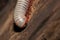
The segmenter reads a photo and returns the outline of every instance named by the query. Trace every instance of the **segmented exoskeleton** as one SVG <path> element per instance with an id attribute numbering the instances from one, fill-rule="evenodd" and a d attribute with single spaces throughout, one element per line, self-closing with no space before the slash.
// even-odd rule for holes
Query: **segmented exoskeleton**
<path id="1" fill-rule="evenodd" d="M 17 0 L 17 2 L 14 13 L 14 20 L 16 24 L 17 25 L 21 27 L 23 27 L 26 21 L 27 20 L 25 15 L 29 6 L 30 0 Z"/>

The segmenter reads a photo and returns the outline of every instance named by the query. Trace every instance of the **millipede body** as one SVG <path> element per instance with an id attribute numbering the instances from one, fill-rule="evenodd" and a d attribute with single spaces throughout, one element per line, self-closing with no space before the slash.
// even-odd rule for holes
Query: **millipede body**
<path id="1" fill-rule="evenodd" d="M 25 15 L 27 14 L 25 13 L 29 10 L 27 10 L 29 6 L 30 0 L 17 0 L 17 2 L 14 13 L 14 20 L 16 24 L 17 25 L 22 28 L 25 24 L 28 19 L 27 18 Z"/>

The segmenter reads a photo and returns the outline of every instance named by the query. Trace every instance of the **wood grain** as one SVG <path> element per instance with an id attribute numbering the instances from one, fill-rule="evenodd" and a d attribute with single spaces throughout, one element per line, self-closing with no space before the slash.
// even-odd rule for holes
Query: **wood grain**
<path id="1" fill-rule="evenodd" d="M 7 19 L 5 19 L 4 16 L 1 16 L 0 18 L 2 18 L 0 19 L 4 18 L 5 21 L 4 23 L 1 19 L 0 23 L 1 24 L 2 24 L 0 27 L 0 40 L 60 40 L 60 0 L 34 0 L 34 2 L 32 4 L 30 13 L 34 14 L 33 15 L 33 16 L 25 29 L 21 32 L 15 32 L 13 29 L 13 25 L 14 27 L 13 22 L 14 22 L 13 19 L 13 10 L 11 11 L 9 11 L 9 13 L 3 15 L 7 15 L 8 14 L 9 15 Z M 13 4 L 12 3 L 12 5 L 13 5 Z"/>

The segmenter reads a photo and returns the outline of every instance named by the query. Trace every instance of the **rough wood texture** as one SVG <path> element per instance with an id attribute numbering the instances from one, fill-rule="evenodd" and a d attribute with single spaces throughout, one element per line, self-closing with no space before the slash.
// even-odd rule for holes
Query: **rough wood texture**
<path id="1" fill-rule="evenodd" d="M 8 13 L 8 17 L 7 20 L 5 18 L 4 16 L 1 16 L 0 18 L 1 18 L 0 24 L 1 26 L 0 26 L 0 40 L 60 40 L 60 0 L 34 0 L 34 1 L 31 7 L 31 11 L 30 12 L 33 14 L 33 16 L 30 22 L 28 23 L 27 27 L 25 28 L 25 30 L 23 30 L 22 32 L 16 32 L 13 30 L 13 11 L 12 12 L 11 11 Z M 7 15 L 7 14 L 4 14 L 4 15 Z M 2 20 L 2 19 L 4 19 Z M 4 22 L 3 21 L 4 20 Z M 10 13 L 11 12 L 11 13 Z M 1 13 L 0 13 L 1 14 Z M 3 26 L 2 26 L 3 25 Z"/>

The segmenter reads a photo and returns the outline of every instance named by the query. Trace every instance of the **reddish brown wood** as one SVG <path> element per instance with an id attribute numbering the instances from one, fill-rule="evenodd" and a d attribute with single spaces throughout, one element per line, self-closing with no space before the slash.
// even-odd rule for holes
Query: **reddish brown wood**
<path id="1" fill-rule="evenodd" d="M 28 26 L 25 28 L 25 30 L 23 30 L 22 32 L 16 32 L 13 30 L 13 23 L 14 21 L 13 21 L 13 11 L 11 11 L 10 10 L 8 11 L 9 12 L 3 15 L 6 15 L 6 16 L 2 16 L 0 17 L 2 19 L 0 20 L 0 33 L 1 35 L 0 35 L 0 40 L 60 40 L 60 0 L 34 0 L 34 1 L 31 7 L 31 11 L 30 11 L 33 15 L 32 19 L 30 20 L 30 22 L 28 23 Z M 12 5 L 15 4 L 13 3 Z M 9 15 L 7 16 L 7 14 Z M 7 11 L 6 12 L 7 12 Z M 10 12 L 11 12 L 11 13 Z M 0 15 L 1 15 L 1 14 Z M 7 16 L 7 17 L 6 16 Z M 12 23 L 11 23 L 12 22 Z"/>

